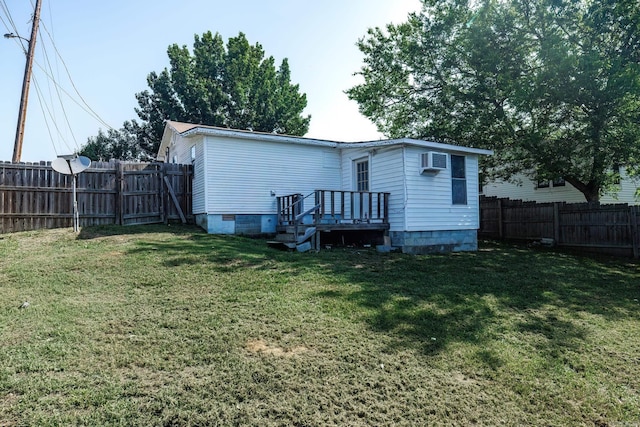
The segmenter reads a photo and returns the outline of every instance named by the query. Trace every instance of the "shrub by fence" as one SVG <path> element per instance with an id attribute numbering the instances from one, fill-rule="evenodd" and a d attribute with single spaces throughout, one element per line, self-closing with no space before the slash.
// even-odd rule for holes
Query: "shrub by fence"
<path id="1" fill-rule="evenodd" d="M 553 239 L 554 244 L 569 247 L 618 255 L 640 257 L 640 206 L 630 206 L 626 204 L 603 205 L 595 203 L 570 204 L 561 202 L 551 203 L 524 202 L 520 200 L 501 199 L 493 197 L 482 197 L 480 203 L 480 236 L 496 238 L 530 240 Z"/>
<path id="2" fill-rule="evenodd" d="M 161 163 L 137 163 L 113 161 L 92 163 L 91 167 L 77 176 L 77 198 L 81 226 L 112 224 L 128 225 L 135 224 L 162 223 L 171 220 L 187 220 L 191 215 L 191 166 Z M 72 176 L 60 174 L 52 169 L 50 162 L 30 163 L 8 163 L 0 163 L 0 233 L 73 226 L 73 211 Z"/>

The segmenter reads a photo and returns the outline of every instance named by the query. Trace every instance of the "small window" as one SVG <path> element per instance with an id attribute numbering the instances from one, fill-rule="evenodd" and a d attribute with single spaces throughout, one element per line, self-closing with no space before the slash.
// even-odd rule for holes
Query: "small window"
<path id="1" fill-rule="evenodd" d="M 537 189 L 542 188 L 548 188 L 550 185 L 549 180 L 546 180 L 538 179 L 536 186 Z"/>
<path id="2" fill-rule="evenodd" d="M 195 145 L 193 145 L 190 150 L 191 158 L 191 159 L 192 164 L 195 160 L 196 156 L 196 149 Z"/>
<path id="3" fill-rule="evenodd" d="M 356 191 L 369 191 L 369 164 L 368 160 L 360 160 L 355 163 L 356 181 Z"/>
<path id="4" fill-rule="evenodd" d="M 554 179 L 552 182 L 552 186 L 555 187 L 560 187 L 565 186 L 565 181 L 563 177 L 561 177 Z"/>
<path id="5" fill-rule="evenodd" d="M 452 203 L 455 205 L 466 205 L 467 203 L 466 167 L 465 166 L 465 156 L 451 155 L 451 165 L 452 187 Z"/>
<path id="6" fill-rule="evenodd" d="M 176 155 L 174 155 L 172 161 L 173 164 L 177 164 L 178 163 L 178 159 Z"/>

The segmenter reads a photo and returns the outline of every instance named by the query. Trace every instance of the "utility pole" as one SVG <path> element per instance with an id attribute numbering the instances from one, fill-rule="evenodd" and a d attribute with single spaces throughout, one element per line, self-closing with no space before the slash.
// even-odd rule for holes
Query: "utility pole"
<path id="1" fill-rule="evenodd" d="M 40 16 L 41 0 L 36 0 L 35 11 L 33 17 L 31 36 L 29 42 L 24 76 L 22 90 L 15 141 L 12 162 L 16 163 L 20 162 L 22 149 L 26 117 L 29 89 L 32 70 L 34 53 Z"/>

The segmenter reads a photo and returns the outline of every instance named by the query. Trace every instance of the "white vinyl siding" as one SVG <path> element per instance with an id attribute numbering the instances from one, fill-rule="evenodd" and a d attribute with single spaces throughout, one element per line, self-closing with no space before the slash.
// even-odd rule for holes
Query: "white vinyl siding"
<path id="1" fill-rule="evenodd" d="M 206 213 L 205 206 L 206 197 L 205 178 L 206 171 L 205 168 L 205 155 L 203 137 L 197 137 L 196 140 L 195 149 L 196 155 L 193 164 L 193 170 L 194 174 L 193 178 L 192 195 L 193 200 L 192 204 L 193 214 L 199 214 Z"/>
<path id="2" fill-rule="evenodd" d="M 345 184 L 344 189 L 355 191 L 354 183 L 355 179 L 354 174 L 353 161 L 369 155 L 369 188 L 371 192 L 385 192 L 390 193 L 389 204 L 389 214 L 390 230 L 395 231 L 403 231 L 405 222 L 403 202 L 404 198 L 403 148 L 397 145 L 396 147 L 379 149 L 374 151 L 365 149 L 344 149 L 342 156 L 342 169 L 343 173 L 342 180 Z"/>
<path id="3" fill-rule="evenodd" d="M 543 188 L 536 188 L 536 182 L 523 175 L 519 175 L 513 178 L 516 183 L 505 182 L 499 181 L 486 184 L 483 189 L 483 194 L 487 196 L 516 199 L 527 201 L 550 202 L 584 203 L 586 200 L 583 194 L 570 184 L 566 183 L 562 186 L 555 187 L 551 186 Z M 627 176 L 622 167 L 620 172 L 621 176 L 620 191 L 615 195 L 604 195 L 600 201 L 605 204 L 620 203 L 626 203 L 635 205 L 640 204 L 640 200 L 635 197 L 635 193 L 640 185 L 640 182 L 633 180 Z"/>
<path id="4" fill-rule="evenodd" d="M 201 140 L 201 138 L 195 138 L 187 139 L 179 135 L 175 135 L 173 138 L 174 144 L 171 144 L 169 148 L 169 156 L 166 160 L 172 163 L 183 164 L 191 164 L 191 148 L 197 140 Z"/>
<path id="5" fill-rule="evenodd" d="M 452 200 L 452 184 L 451 167 L 436 174 L 420 174 L 420 154 L 426 150 L 414 147 L 407 147 L 405 156 L 407 188 L 406 213 L 407 220 L 406 231 L 461 230 L 479 228 L 478 165 L 478 159 L 477 155 L 465 155 L 465 165 L 467 200 L 466 205 L 453 205 Z"/>
<path id="6" fill-rule="evenodd" d="M 322 167 L 328 156 L 333 156 L 335 164 L 339 164 L 339 151 L 331 148 L 285 143 L 231 139 L 219 137 L 205 137 L 207 172 L 207 202 L 206 209 L 208 214 L 276 214 L 276 197 L 271 195 L 272 190 L 278 196 L 300 193 L 306 196 L 316 189 L 339 189 L 341 185 L 340 170 Z"/>
<path id="7" fill-rule="evenodd" d="M 467 196 L 467 205 L 452 205 L 451 167 L 432 176 L 420 174 L 420 154 L 425 152 L 424 148 L 412 147 L 395 147 L 390 149 L 377 150 L 370 155 L 370 190 L 374 192 L 391 192 L 389 207 L 390 231 L 420 231 L 477 229 L 479 225 L 478 202 L 478 157 L 474 155 L 465 155 L 465 165 Z M 370 150 L 343 149 L 343 183 L 354 183 L 352 162 L 368 154 Z"/>
<path id="8" fill-rule="evenodd" d="M 206 182 L 202 178 L 205 174 L 205 158 L 203 141 L 204 137 L 200 136 L 185 138 L 177 134 L 172 137 L 173 143 L 170 147 L 170 157 L 166 160 L 174 161 L 174 157 L 177 164 L 192 164 L 194 169 L 194 174 L 192 192 L 192 209 L 194 214 L 199 214 L 206 213 L 205 209 L 206 191 Z M 192 160 L 192 149 L 195 149 L 195 160 Z"/>
<path id="9" fill-rule="evenodd" d="M 389 202 L 390 231 L 415 231 L 466 230 L 478 228 L 478 155 L 437 147 L 433 149 L 448 154 L 448 168 L 435 174 L 421 174 L 421 154 L 432 149 L 409 144 L 400 144 L 372 147 L 335 147 L 304 144 L 283 140 L 266 141 L 224 136 L 201 135 L 177 136 L 171 155 L 177 155 L 179 163 L 192 164 L 191 148 L 195 146 L 193 193 L 193 213 L 198 214 L 220 215 L 225 214 L 276 214 L 276 198 L 271 193 L 281 196 L 297 193 L 308 195 L 317 189 L 355 191 L 357 183 L 354 165 L 355 160 L 367 160 L 369 169 L 369 190 L 373 193 L 383 192 L 390 193 Z M 465 171 L 467 198 L 467 205 L 454 205 L 452 201 L 451 153 L 465 157 Z"/>

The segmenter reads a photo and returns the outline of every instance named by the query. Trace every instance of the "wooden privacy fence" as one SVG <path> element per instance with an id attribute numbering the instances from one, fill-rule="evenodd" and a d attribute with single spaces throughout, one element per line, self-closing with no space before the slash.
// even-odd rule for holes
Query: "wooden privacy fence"
<path id="1" fill-rule="evenodd" d="M 77 194 L 80 226 L 111 224 L 125 225 L 159 223 L 175 220 L 185 221 L 191 218 L 192 166 L 162 163 L 137 163 L 112 161 L 92 163 L 91 167 L 77 176 Z M 72 176 L 60 174 L 52 169 L 50 162 L 30 163 L 8 163 L 0 163 L 0 233 L 50 228 L 73 227 Z"/>
<path id="2" fill-rule="evenodd" d="M 501 199 L 493 197 L 482 197 L 480 203 L 480 235 L 495 238 L 530 240 L 552 239 L 554 244 L 580 249 L 627 256 L 640 257 L 640 206 L 630 206 L 626 204 L 603 205 L 596 203 L 580 203 L 570 204 L 561 202 L 549 203 L 524 202 L 520 200 Z"/>

